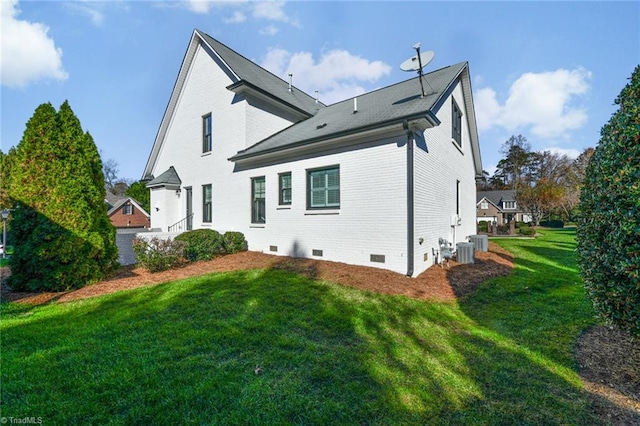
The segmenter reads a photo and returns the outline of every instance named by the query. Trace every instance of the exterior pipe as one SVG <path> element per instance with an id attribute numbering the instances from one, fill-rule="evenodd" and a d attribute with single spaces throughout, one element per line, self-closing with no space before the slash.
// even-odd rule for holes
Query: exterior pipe
<path id="1" fill-rule="evenodd" d="M 406 187 L 407 193 L 407 277 L 412 277 L 414 272 L 414 159 L 413 144 L 414 140 L 413 133 L 409 128 L 407 120 L 403 122 L 403 127 L 407 134 L 407 151 L 406 155 L 407 181 Z"/>

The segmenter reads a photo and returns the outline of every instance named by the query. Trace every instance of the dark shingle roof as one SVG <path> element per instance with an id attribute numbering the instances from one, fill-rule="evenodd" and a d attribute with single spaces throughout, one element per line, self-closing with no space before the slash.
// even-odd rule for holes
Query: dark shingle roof
<path id="1" fill-rule="evenodd" d="M 445 95 L 467 64 L 463 62 L 424 75 L 426 97 L 420 98 L 420 84 L 418 77 L 361 95 L 357 97 L 357 113 L 354 113 L 354 100 L 350 99 L 322 108 L 312 117 L 289 127 L 278 133 L 236 154 L 230 160 L 237 160 L 300 145 L 305 145 L 321 140 L 326 140 L 344 135 L 382 127 L 410 119 L 421 118 L 430 115 L 433 119 Z"/>
<path id="2" fill-rule="evenodd" d="M 174 167 L 172 165 L 168 170 L 163 173 L 146 184 L 148 188 L 158 186 L 181 186 L 181 180 L 178 175 Z"/>
<path id="3" fill-rule="evenodd" d="M 497 190 L 493 191 L 477 191 L 477 202 L 480 202 L 483 198 L 487 198 L 490 201 L 496 206 L 500 207 L 502 201 L 515 201 L 515 190 Z"/>
<path id="4" fill-rule="evenodd" d="M 195 30 L 200 36 L 219 56 L 226 64 L 241 80 L 235 85 L 246 83 L 259 90 L 299 110 L 303 111 L 308 115 L 313 115 L 318 110 L 324 108 L 324 104 L 315 101 L 315 99 L 304 92 L 294 87 L 289 93 L 289 83 L 278 77 L 201 31 Z"/>

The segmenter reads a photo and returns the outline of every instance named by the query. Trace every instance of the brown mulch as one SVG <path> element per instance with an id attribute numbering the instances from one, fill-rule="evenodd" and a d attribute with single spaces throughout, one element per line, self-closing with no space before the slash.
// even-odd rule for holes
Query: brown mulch
<path id="1" fill-rule="evenodd" d="M 60 293 L 26 293 L 12 292 L 3 283 L 1 296 L 2 300 L 34 304 L 39 304 L 77 300 L 122 290 L 131 289 L 213 272 L 253 269 L 284 269 L 318 279 L 335 282 L 365 290 L 388 294 L 399 294 L 418 299 L 449 301 L 470 293 L 476 286 L 490 277 L 510 274 L 513 264 L 513 256 L 495 244 L 490 243 L 488 252 L 476 252 L 475 264 L 458 264 L 452 260 L 448 268 L 432 267 L 416 278 L 410 278 L 398 273 L 382 269 L 309 259 L 283 257 L 254 252 L 243 252 L 216 258 L 210 261 L 191 263 L 181 268 L 155 273 L 151 273 L 141 268 L 123 267 L 110 279 L 72 291 Z"/>
<path id="2" fill-rule="evenodd" d="M 4 280 L 10 272 L 8 268 L 0 268 L 1 300 L 38 305 L 56 302 L 67 302 L 119 291 L 152 285 L 207 273 L 251 269 L 282 269 L 368 291 L 406 296 L 411 298 L 442 301 L 451 301 L 471 293 L 481 283 L 491 277 L 509 275 L 513 267 L 513 255 L 489 241 L 489 252 L 475 252 L 475 264 L 458 264 L 452 261 L 449 268 L 431 267 L 415 279 L 382 269 L 309 259 L 283 257 L 254 252 L 244 252 L 217 258 L 213 260 L 193 263 L 181 268 L 152 274 L 141 268 L 123 267 L 110 279 L 72 291 L 57 293 L 27 293 L 13 292 L 5 285 Z M 576 357 L 586 389 L 592 395 L 593 409 L 604 424 L 623 425 L 640 425 L 640 342 L 615 329 L 605 326 L 588 329 L 576 342 Z"/>

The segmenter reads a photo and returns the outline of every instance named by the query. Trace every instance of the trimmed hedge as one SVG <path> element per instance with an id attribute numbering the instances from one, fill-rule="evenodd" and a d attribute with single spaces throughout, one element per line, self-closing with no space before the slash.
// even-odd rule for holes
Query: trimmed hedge
<path id="1" fill-rule="evenodd" d="M 614 102 L 620 106 L 601 131 L 601 138 L 587 167 L 583 184 L 579 208 L 580 216 L 577 231 L 578 261 L 587 292 L 597 312 L 607 321 L 640 336 L 640 237 L 640 66 L 636 66 L 629 83 Z"/>
<path id="2" fill-rule="evenodd" d="M 211 229 L 198 229 L 185 232 L 177 236 L 175 240 L 185 243 L 184 255 L 189 261 L 210 260 L 215 257 L 225 253 L 222 236 L 219 232 Z"/>

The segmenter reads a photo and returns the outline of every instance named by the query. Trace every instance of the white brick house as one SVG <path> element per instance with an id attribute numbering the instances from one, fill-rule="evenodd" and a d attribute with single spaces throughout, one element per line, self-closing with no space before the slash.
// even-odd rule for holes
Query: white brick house
<path id="1" fill-rule="evenodd" d="M 384 268 L 414 277 L 434 263 L 433 252 L 440 236 L 456 243 L 475 233 L 476 179 L 482 172 L 468 64 L 460 63 L 424 75 L 430 89 L 422 99 L 418 77 L 328 106 L 320 103 L 197 29 L 193 34 L 143 175 L 151 189 L 151 227 L 163 232 L 202 228 L 244 232 L 250 249 L 272 254 L 314 258 Z"/>

